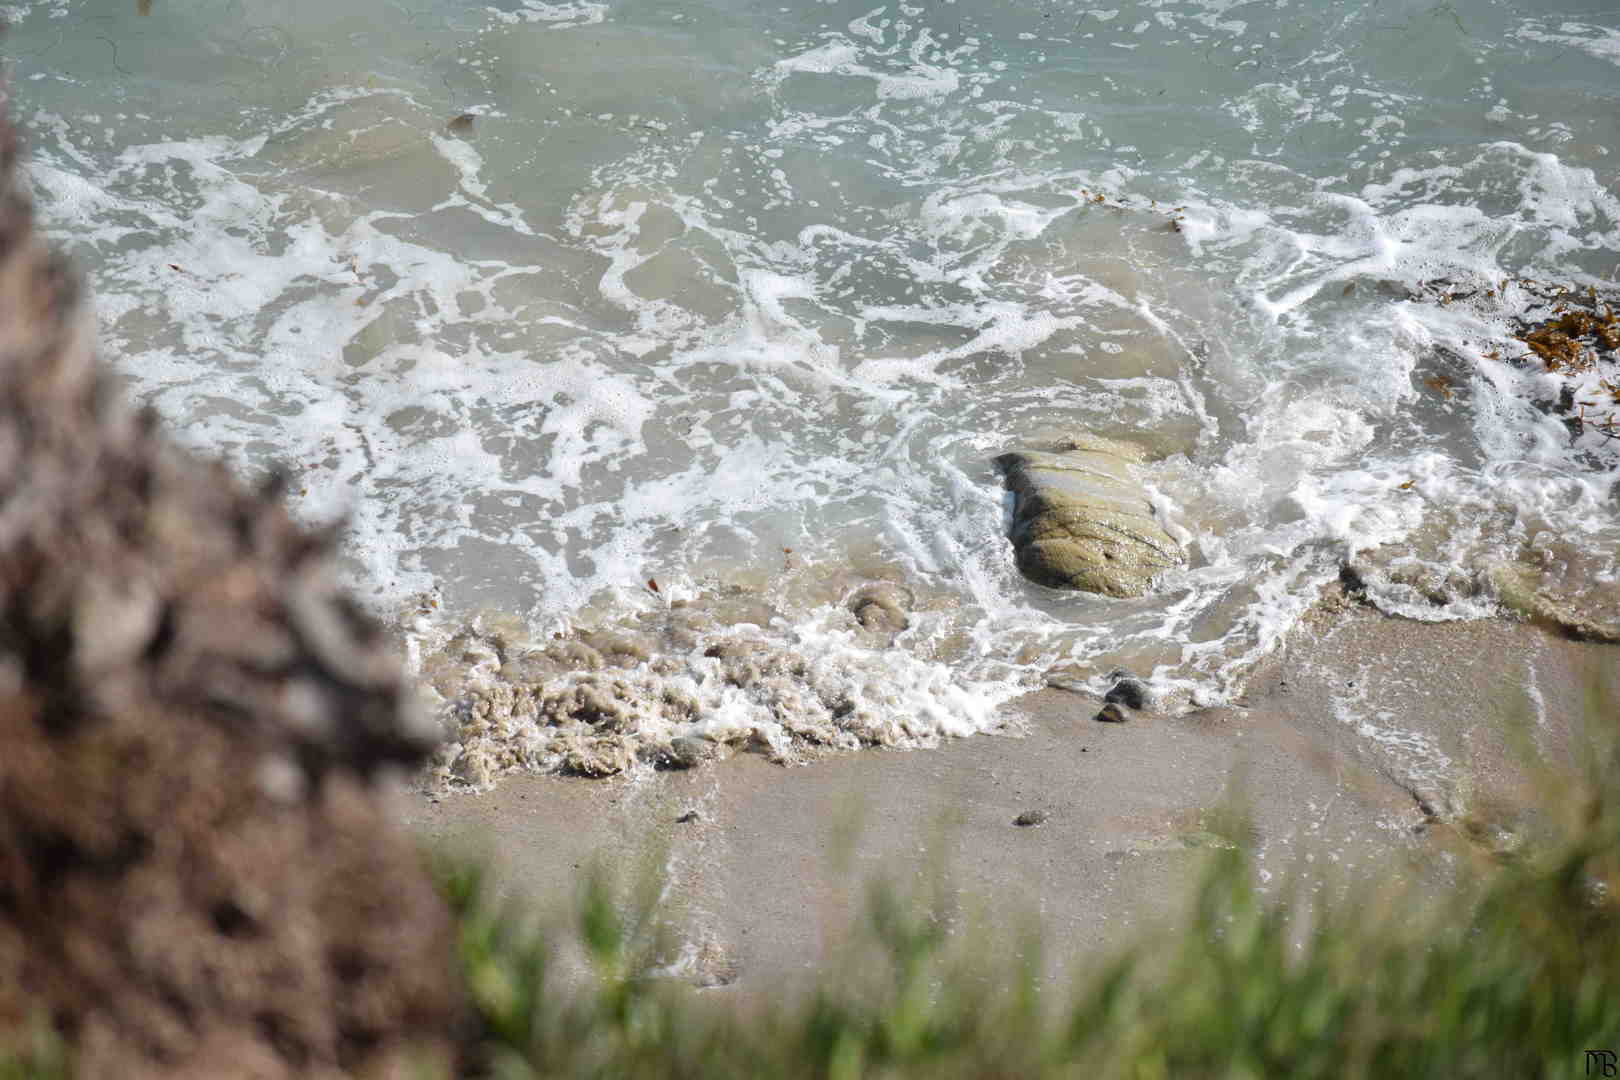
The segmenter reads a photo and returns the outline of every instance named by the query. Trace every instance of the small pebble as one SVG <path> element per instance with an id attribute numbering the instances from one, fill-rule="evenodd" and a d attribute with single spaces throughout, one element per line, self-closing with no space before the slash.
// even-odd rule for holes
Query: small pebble
<path id="1" fill-rule="evenodd" d="M 693 823 L 701 821 L 699 813 L 695 810 L 689 810 L 676 818 L 676 823 L 681 824 Z"/>
<path id="2" fill-rule="evenodd" d="M 1047 811 L 1036 809 L 1021 812 L 1014 820 L 1013 824 L 1022 827 L 1036 826 L 1045 822 L 1049 816 Z"/>

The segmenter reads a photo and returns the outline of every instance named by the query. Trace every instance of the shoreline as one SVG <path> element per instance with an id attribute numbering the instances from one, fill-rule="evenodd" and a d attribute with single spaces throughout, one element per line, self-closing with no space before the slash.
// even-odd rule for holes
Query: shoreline
<path id="1" fill-rule="evenodd" d="M 1620 649 L 1562 638 L 1533 624 L 1504 618 L 1451 623 L 1412 623 L 1330 596 L 1253 672 L 1243 702 L 1179 716 L 1137 712 L 1123 725 L 1094 722 L 1101 700 L 1060 689 L 1042 689 L 1008 704 L 1023 735 L 981 735 L 922 750 L 863 749 L 784 768 L 748 752 L 701 768 L 599 780 L 549 775 L 507 775 L 488 793 L 408 798 L 403 821 L 429 848 L 488 856 L 502 897 L 521 897 L 540 913 L 567 912 L 596 861 L 623 880 L 648 869 L 662 879 L 657 914 L 679 943 L 666 971 L 701 986 L 747 993 L 809 984 L 863 912 L 867 884 L 880 876 L 904 890 L 944 880 L 951 902 L 1011 926 L 1031 915 L 1044 933 L 1049 977 L 1066 973 L 1075 957 L 1108 953 L 1177 918 L 1210 848 L 1237 840 L 1252 844 L 1263 882 L 1303 869 L 1307 877 L 1347 881 L 1396 864 L 1435 874 L 1458 852 L 1508 850 L 1533 833 L 1536 813 L 1530 751 L 1567 764 L 1580 740 L 1588 685 L 1620 674 Z M 1250 825 L 1236 838 L 1224 812 L 1237 797 Z M 1037 826 L 1013 824 L 1027 810 L 1047 815 Z"/>

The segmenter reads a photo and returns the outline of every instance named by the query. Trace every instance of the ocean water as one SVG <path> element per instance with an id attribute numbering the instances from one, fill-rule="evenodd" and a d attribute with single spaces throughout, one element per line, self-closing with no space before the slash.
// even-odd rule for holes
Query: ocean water
<path id="1" fill-rule="evenodd" d="M 1121 667 L 1145 678 L 1167 709 L 1224 701 L 1348 563 L 1386 612 L 1428 620 L 1498 616 L 1508 582 L 1615 618 L 1620 540 L 1620 372 L 1609 358 L 1554 371 L 1515 336 L 1554 309 L 1557 287 L 1611 290 L 1620 262 L 1620 16 L 1608 2 L 1236 0 L 847 2 L 444 0 L 49 0 L 3 5 L 10 111 L 26 127 L 40 215 L 93 281 L 106 359 L 188 446 L 229 459 L 244 475 L 290 469 L 297 513 L 315 523 L 347 515 L 349 571 L 366 601 L 398 624 L 452 731 L 445 776 L 478 784 L 511 767 L 612 772 L 686 734 L 790 757 L 810 746 L 911 745 L 1001 728 L 998 704 L 1051 678 L 1098 692 Z M 1140 477 L 1189 562 L 1136 601 L 1050 591 L 1018 577 L 995 455 L 1082 431 L 1132 440 L 1150 452 Z M 852 610 L 879 592 L 899 615 L 865 626 Z"/>

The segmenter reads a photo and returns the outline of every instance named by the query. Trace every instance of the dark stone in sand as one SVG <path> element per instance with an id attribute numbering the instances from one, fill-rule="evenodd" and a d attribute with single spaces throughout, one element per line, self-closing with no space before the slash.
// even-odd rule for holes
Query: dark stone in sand
<path id="1" fill-rule="evenodd" d="M 397 827 L 390 780 L 420 766 L 437 739 L 437 727 L 413 710 L 410 684 L 382 631 L 339 586 L 335 534 L 300 527 L 283 506 L 281 477 L 250 491 L 225 470 L 179 453 L 150 414 L 130 410 L 93 354 L 96 332 L 79 280 L 43 245 L 17 174 L 18 139 L 0 116 L 0 619 L 0 1059 L 34 1016 L 56 1027 L 80 1077 L 372 1077 L 464 1073 L 473 1032 L 453 974 L 454 925 L 411 840 Z"/>
<path id="2" fill-rule="evenodd" d="M 1049 819 L 1049 814 L 1046 810 L 1032 809 L 1021 812 L 1014 820 L 1013 825 L 1021 827 L 1028 827 L 1041 825 Z"/>
<path id="3" fill-rule="evenodd" d="M 1104 697 L 1106 703 L 1123 705 L 1134 710 L 1143 710 L 1147 701 L 1147 689 L 1144 683 L 1132 676 L 1126 674 L 1120 676 Z"/>
<path id="4" fill-rule="evenodd" d="M 1109 702 L 1095 715 L 1094 719 L 1099 722 L 1122 723 L 1129 719 L 1116 703 Z"/>
<path id="5" fill-rule="evenodd" d="M 683 824 L 696 823 L 702 821 L 699 813 L 695 810 L 689 810 L 675 819 L 676 824 Z"/>

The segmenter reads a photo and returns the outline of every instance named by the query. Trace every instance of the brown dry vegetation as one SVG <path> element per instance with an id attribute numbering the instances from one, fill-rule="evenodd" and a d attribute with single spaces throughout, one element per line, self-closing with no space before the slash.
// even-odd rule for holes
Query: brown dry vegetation
<path id="1" fill-rule="evenodd" d="M 174 450 L 150 416 L 129 410 L 93 357 L 94 328 L 74 274 L 41 243 L 18 172 L 19 140 L 0 116 L 0 1048 L 30 1038 L 31 1025 L 45 1024 L 65 1038 L 84 1077 L 409 1075 L 421 1063 L 455 1061 L 464 1002 L 451 969 L 453 924 L 410 841 L 392 826 L 385 802 L 390 777 L 419 766 L 435 732 L 411 711 L 407 683 L 379 630 L 335 585 L 332 535 L 313 534 L 290 520 L 275 485 L 249 492 L 220 465 L 206 466 Z"/>

